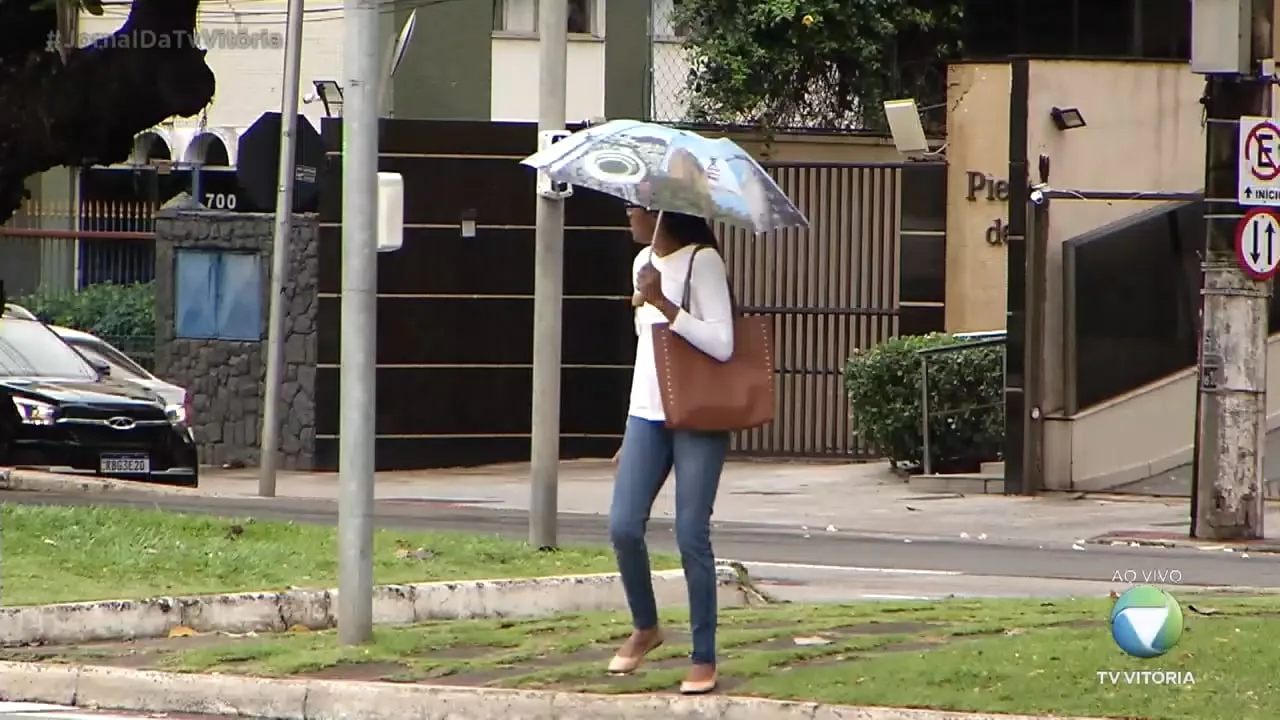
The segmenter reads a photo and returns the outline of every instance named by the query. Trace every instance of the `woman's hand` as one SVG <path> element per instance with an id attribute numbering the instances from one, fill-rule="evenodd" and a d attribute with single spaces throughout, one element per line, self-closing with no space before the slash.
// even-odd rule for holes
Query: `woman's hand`
<path id="1" fill-rule="evenodd" d="M 637 289 L 639 293 L 647 303 L 659 307 L 661 302 L 665 297 L 662 292 L 662 275 L 651 263 L 646 263 L 641 269 L 637 277 Z"/>
<path id="2" fill-rule="evenodd" d="M 666 298 L 662 290 L 662 275 L 651 263 L 647 263 L 639 272 L 637 276 L 637 292 L 643 298 L 644 302 L 651 305 L 660 310 L 669 321 L 673 321 L 680 308 Z"/>

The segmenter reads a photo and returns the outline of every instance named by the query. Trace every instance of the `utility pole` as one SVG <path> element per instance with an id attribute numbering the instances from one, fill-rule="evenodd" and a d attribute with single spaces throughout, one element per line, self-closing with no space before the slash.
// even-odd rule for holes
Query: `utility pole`
<path id="1" fill-rule="evenodd" d="M 537 203 L 536 222 L 533 369 L 532 388 L 530 544 L 538 548 L 557 547 L 558 482 L 560 431 L 560 405 L 564 240 L 564 200 L 539 196 Z M 563 0 L 545 0 L 538 3 L 539 24 L 540 77 L 539 131 L 564 130 L 566 117 L 568 4 Z"/>
<path id="2" fill-rule="evenodd" d="M 281 424 L 280 393 L 283 377 L 284 313 L 284 279 L 288 271 L 289 244 L 292 228 L 296 151 L 296 138 L 300 77 L 300 63 L 304 0 L 289 0 L 287 7 L 283 89 L 281 100 L 281 133 L 275 231 L 273 240 L 265 392 L 260 442 L 259 496 L 274 497 L 276 493 L 276 475 Z"/>
<path id="3" fill-rule="evenodd" d="M 1206 145 L 1205 170 L 1206 250 L 1203 263 L 1202 326 L 1196 448 L 1196 497 L 1192 504 L 1192 536 L 1226 541 L 1264 538 L 1263 460 L 1266 436 L 1266 346 L 1270 282 L 1254 280 L 1239 267 L 1235 251 L 1235 229 L 1245 211 L 1237 202 L 1240 118 L 1246 115 L 1271 117 L 1271 78 L 1261 78 L 1262 61 L 1272 58 L 1273 0 L 1239 0 L 1238 7 L 1197 1 L 1192 16 L 1219 14 L 1218 23 L 1193 21 L 1193 70 L 1205 75 Z M 1201 28 L 1218 29 L 1216 37 Z"/>
<path id="4" fill-rule="evenodd" d="M 341 645 L 361 644 L 372 640 L 372 564 L 375 454 L 376 309 L 377 227 L 376 212 L 379 129 L 380 33 L 379 0 L 344 0 L 344 85 L 342 177 L 343 202 L 340 336 L 339 569 L 338 634 Z"/>

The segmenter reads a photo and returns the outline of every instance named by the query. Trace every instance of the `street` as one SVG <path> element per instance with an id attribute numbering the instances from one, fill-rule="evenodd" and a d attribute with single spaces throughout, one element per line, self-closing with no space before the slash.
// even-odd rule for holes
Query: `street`
<path id="1" fill-rule="evenodd" d="M 1168 585 L 1280 588 L 1280 556 L 1269 554 L 1067 543 L 929 537 L 925 525 L 920 535 L 859 532 L 855 529 L 831 531 L 762 523 L 724 522 L 715 524 L 714 541 L 718 557 L 746 563 L 758 581 L 781 588 L 788 599 L 853 599 L 861 597 L 932 597 L 952 594 L 1018 596 L 1103 594 L 1112 588 L 1136 581 Z M 45 504 L 98 504 L 327 524 L 336 523 L 336 504 L 325 499 L 217 497 L 118 492 L 101 494 L 7 492 L 5 502 Z M 526 512 L 440 502 L 378 501 L 374 520 L 380 528 L 491 533 L 516 538 L 527 536 Z M 562 512 L 560 519 L 561 544 L 607 543 L 606 517 Z M 674 552 L 673 524 L 668 518 L 655 518 L 650 525 L 651 548 Z"/>

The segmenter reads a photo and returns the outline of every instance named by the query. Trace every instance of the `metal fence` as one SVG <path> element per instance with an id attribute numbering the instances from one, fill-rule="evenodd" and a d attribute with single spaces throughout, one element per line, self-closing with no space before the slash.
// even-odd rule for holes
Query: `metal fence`
<path id="1" fill-rule="evenodd" d="M 1004 415 L 1003 362 L 1000 372 L 994 373 L 977 387 L 947 388 L 950 392 L 939 392 L 939 388 L 930 385 L 930 369 L 936 362 L 960 353 L 972 353 L 996 347 L 1006 359 L 1006 339 L 1002 336 L 917 351 L 920 362 L 920 424 L 922 448 L 922 473 L 928 476 L 934 472 L 937 460 L 951 460 L 937 455 L 933 441 L 935 427 L 943 433 L 959 424 L 971 427 L 981 424 L 980 416 L 989 413 L 997 414 L 1002 424 Z"/>
<path id="2" fill-rule="evenodd" d="M 811 221 L 810 228 L 779 231 L 763 237 L 726 227 L 719 228 L 735 295 L 743 312 L 773 317 L 778 396 L 775 421 L 766 427 L 738 433 L 732 447 L 736 454 L 776 457 L 872 458 L 875 452 L 853 438 L 843 377 L 843 366 L 855 350 L 871 347 L 898 334 L 898 240 L 901 167 L 892 165 L 810 164 L 772 164 L 765 167 Z"/>
<path id="3" fill-rule="evenodd" d="M 41 203 L 37 200 L 26 202 L 15 216 L 0 229 L 0 276 L 11 299 L 19 302 L 25 296 L 62 296 L 99 283 L 129 284 L 150 282 L 154 276 L 154 205 L 140 202 Z M 148 370 L 154 368 L 155 338 L 149 335 L 101 337 Z"/>
<path id="4" fill-rule="evenodd" d="M 70 292 L 88 285 L 106 282 L 128 284 L 152 281 L 154 274 L 154 217 L 156 209 L 153 204 L 133 201 L 68 203 L 44 203 L 37 200 L 25 203 L 18 213 L 0 229 L 0 275 L 12 295 L 46 292 Z"/>
<path id="5" fill-rule="evenodd" d="M 947 90 L 945 64 L 936 58 L 931 59 L 894 62 L 885 80 L 884 97 L 862 97 L 849 113 L 815 109 L 811 117 L 785 118 L 781 125 L 788 129 L 816 128 L 854 130 L 887 130 L 887 122 L 881 107 L 881 101 L 898 98 L 914 98 L 921 109 L 921 118 L 928 135 L 945 135 Z M 649 120 L 661 123 L 681 123 L 691 121 L 690 112 L 691 101 L 689 52 L 680 36 L 680 31 L 661 10 L 656 10 L 654 17 L 649 68 Z M 724 123 L 750 125 L 756 123 L 756 118 L 715 118 Z M 828 97 L 824 89 L 815 88 L 809 99 Z M 657 3 L 662 7 L 671 3 Z"/>

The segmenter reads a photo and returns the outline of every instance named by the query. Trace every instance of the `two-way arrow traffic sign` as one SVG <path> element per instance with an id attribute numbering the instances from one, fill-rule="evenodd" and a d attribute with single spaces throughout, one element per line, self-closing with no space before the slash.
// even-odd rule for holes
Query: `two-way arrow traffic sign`
<path id="1" fill-rule="evenodd" d="M 1280 265 L 1280 217 L 1272 210 L 1265 208 L 1255 208 L 1243 217 L 1236 228 L 1235 247 L 1237 260 L 1242 270 L 1251 277 L 1257 280 L 1268 280 L 1275 276 Z"/>

